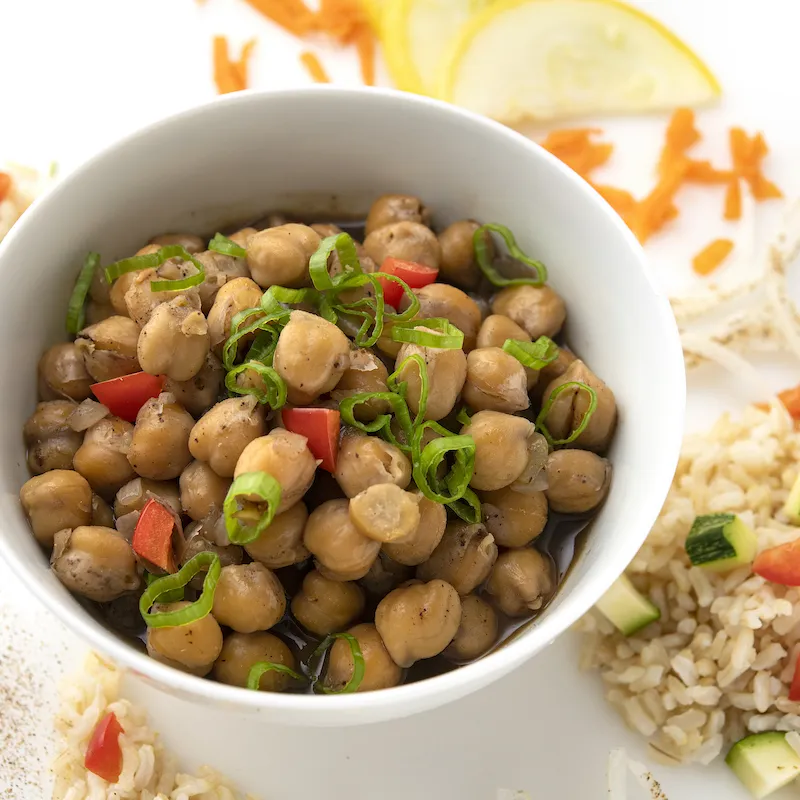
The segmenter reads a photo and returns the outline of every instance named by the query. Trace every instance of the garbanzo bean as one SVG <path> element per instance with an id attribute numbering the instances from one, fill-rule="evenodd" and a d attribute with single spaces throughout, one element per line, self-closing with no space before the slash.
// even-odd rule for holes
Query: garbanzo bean
<path id="1" fill-rule="evenodd" d="M 135 277 L 125 294 L 125 301 L 128 311 L 127 315 L 141 327 L 148 322 L 157 308 L 163 304 L 171 301 L 176 298 L 176 292 L 169 290 L 155 292 L 151 289 L 152 280 L 173 280 L 182 279 L 196 273 L 196 269 L 191 262 L 184 262 L 177 259 L 170 259 L 156 269 L 147 269 L 134 273 Z M 200 308 L 199 287 L 192 287 L 181 292 L 182 296 L 192 303 L 193 307 Z"/>
<path id="2" fill-rule="evenodd" d="M 77 472 L 70 470 L 55 469 L 45 474 L 34 477 L 27 481 L 20 490 L 20 500 L 24 511 L 29 520 L 34 535 L 38 542 L 48 549 L 52 547 L 55 534 L 59 531 L 89 525 L 92 520 L 92 491 L 87 481 Z"/>
<path id="3" fill-rule="evenodd" d="M 355 582 L 330 580 L 314 569 L 305 576 L 300 592 L 295 595 L 291 603 L 292 613 L 301 626 L 313 634 L 323 637 L 330 633 L 343 630 L 362 615 L 365 605 L 365 598 L 362 590 Z"/>
<path id="4" fill-rule="evenodd" d="M 400 221 L 384 225 L 371 232 L 364 240 L 364 247 L 367 254 L 375 263 L 380 268 L 386 258 L 390 257 L 422 264 L 438 270 L 441 257 L 441 248 L 435 234 L 426 226 L 416 222 Z"/>
<path id="5" fill-rule="evenodd" d="M 114 500 L 114 513 L 118 518 L 135 511 L 141 511 L 150 499 L 155 499 L 163 505 L 169 508 L 178 516 L 181 512 L 181 504 L 178 487 L 174 481 L 160 481 L 137 477 L 127 483 L 119 489 Z"/>
<path id="6" fill-rule="evenodd" d="M 289 402 L 298 405 L 306 404 L 335 388 L 340 378 L 349 365 L 350 344 L 345 334 L 334 325 L 321 317 L 303 311 L 293 310 L 290 315 L 289 321 L 280 334 L 274 356 L 274 368 L 287 384 Z"/>
<path id="7" fill-rule="evenodd" d="M 391 658 L 375 626 L 370 623 L 362 623 L 346 631 L 356 638 L 364 660 L 364 677 L 355 692 L 362 692 L 390 688 L 399 684 L 402 677 L 402 670 Z M 334 691 L 341 691 L 349 682 L 353 676 L 354 666 L 351 648 L 348 642 L 338 639 L 332 647 L 325 674 L 324 681 L 325 686 Z"/>
<path id="8" fill-rule="evenodd" d="M 386 483 L 392 483 L 403 489 L 409 485 L 411 478 L 411 465 L 407 457 L 396 447 L 376 437 L 356 435 L 344 437 L 341 443 L 336 466 L 335 477 L 340 487 L 348 497 L 354 497 L 371 486 Z"/>
<path id="9" fill-rule="evenodd" d="M 74 431 L 66 422 L 76 407 L 73 402 L 61 400 L 38 403 L 35 413 L 26 422 L 23 430 L 24 440 L 28 446 L 27 463 L 32 473 L 39 474 L 56 469 L 72 469 L 74 456 L 82 443 L 84 434 Z"/>
<path id="10" fill-rule="evenodd" d="M 486 590 L 501 611 L 511 617 L 523 616 L 541 609 L 553 590 L 553 567 L 548 558 L 532 548 L 521 548 L 506 551 L 499 556 L 493 568 L 486 586 Z"/>
<path id="11" fill-rule="evenodd" d="M 548 487 L 546 491 L 547 499 L 554 511 L 565 513 L 585 513 L 594 509 L 605 499 L 610 485 L 611 469 L 609 462 L 592 452 L 578 449 L 565 449 L 552 452 L 549 456 L 546 465 Z"/>
<path id="12" fill-rule="evenodd" d="M 78 401 L 88 398 L 91 393 L 90 387 L 93 381 L 86 369 L 83 354 L 73 343 L 62 343 L 50 347 L 41 357 L 38 366 L 40 397 L 45 400 L 51 400 L 67 398 Z"/>
<path id="13" fill-rule="evenodd" d="M 201 417 L 191 430 L 188 449 L 193 457 L 208 464 L 220 477 L 233 477 L 238 459 L 249 443 L 264 435 L 266 428 L 263 408 L 253 396 L 226 399 L 215 405 Z"/>
<path id="14" fill-rule="evenodd" d="M 269 629 L 282 618 L 286 608 L 286 600 L 284 590 L 277 576 L 262 564 L 255 562 L 248 564 L 226 566 L 222 568 L 214 599 L 212 612 L 216 621 L 241 633 L 249 633 Z"/>
<path id="15" fill-rule="evenodd" d="M 199 521 L 207 517 L 214 511 L 221 511 L 231 481 L 216 474 L 207 463 L 196 460 L 190 463 L 182 472 L 179 479 L 180 491 L 180 504 L 184 512 L 194 520 Z"/>
<path id="16" fill-rule="evenodd" d="M 124 274 L 114 281 L 109 290 L 109 299 L 113 307 L 116 314 L 122 316 L 129 316 L 127 305 L 125 299 L 128 290 L 139 274 L 135 271 Z M 149 244 L 136 252 L 135 256 L 149 255 L 158 252 L 161 246 L 154 244 Z M 102 269 L 98 269 L 95 274 L 104 272 Z"/>
<path id="17" fill-rule="evenodd" d="M 222 650 L 223 642 L 222 632 L 213 615 L 208 614 L 198 620 L 181 626 L 148 628 L 146 644 L 148 654 L 156 660 L 197 676 L 205 676 L 210 672 Z M 156 604 L 150 611 L 155 612 L 167 612 L 179 610 L 190 604 L 185 601 L 166 604 Z"/>
<path id="18" fill-rule="evenodd" d="M 501 348 L 508 339 L 527 342 L 531 342 L 531 336 L 522 327 L 505 315 L 499 314 L 490 314 L 482 323 L 478 333 L 476 344 L 478 348 L 496 347 Z"/>
<path id="19" fill-rule="evenodd" d="M 418 527 L 408 540 L 389 543 L 383 545 L 383 549 L 389 557 L 403 565 L 414 566 L 421 564 L 429 558 L 439 544 L 444 534 L 447 521 L 447 514 L 444 506 L 429 499 L 417 491 L 420 520 Z"/>
<path id="20" fill-rule="evenodd" d="M 236 314 L 243 310 L 259 306 L 263 292 L 254 281 L 246 277 L 230 279 L 218 290 L 212 306 L 207 316 L 207 321 L 212 349 L 220 356 L 224 343 L 231 334 L 231 321 Z"/>
<path id="21" fill-rule="evenodd" d="M 238 278 L 249 278 L 250 274 L 245 258 L 238 258 L 213 251 L 200 252 L 196 257 L 203 265 L 205 269 L 205 280 L 197 287 L 203 312 L 207 314 L 212 307 L 220 288 L 229 281 Z"/>
<path id="22" fill-rule="evenodd" d="M 128 317 L 112 316 L 81 331 L 74 345 L 83 356 L 86 369 L 94 381 L 101 382 L 136 372 L 141 371 L 137 356 L 137 345 L 139 334 L 139 326 Z"/>
<path id="23" fill-rule="evenodd" d="M 384 392 L 388 391 L 386 382 L 388 377 L 388 372 L 386 367 L 380 359 L 370 351 L 365 349 L 350 350 L 349 365 L 342 374 L 335 388 L 331 393 L 331 397 L 338 403 L 348 397 L 362 393 Z M 386 413 L 389 405 L 384 401 L 372 399 L 365 403 L 360 404 L 354 407 L 354 417 L 361 421 L 373 421 L 378 414 Z"/>
<path id="24" fill-rule="evenodd" d="M 487 652 L 497 639 L 499 626 L 497 615 L 493 608 L 479 596 L 473 594 L 461 598 L 462 610 L 461 621 L 456 636 L 443 653 L 446 658 L 461 663 L 473 660 Z"/>
<path id="25" fill-rule="evenodd" d="M 148 244 L 156 245 L 159 247 L 164 247 L 174 245 L 178 245 L 182 247 L 191 254 L 196 254 L 202 252 L 205 248 L 205 241 L 199 236 L 189 233 L 164 233 L 152 238 Z"/>
<path id="26" fill-rule="evenodd" d="M 92 494 L 92 506 L 91 525 L 112 528 L 114 527 L 114 515 L 111 506 L 97 494 Z"/>
<path id="27" fill-rule="evenodd" d="M 517 492 L 511 486 L 495 491 L 481 493 L 482 509 L 485 527 L 494 537 L 498 545 L 511 548 L 524 547 L 541 534 L 545 527 L 548 517 L 548 503 L 544 492 Z"/>
<path id="28" fill-rule="evenodd" d="M 351 521 L 362 534 L 381 543 L 407 541 L 416 531 L 420 522 L 420 515 L 417 496 L 403 490 L 390 482 L 369 487 L 351 499 L 349 510 Z"/>
<path id="29" fill-rule="evenodd" d="M 253 278 L 263 289 L 275 285 L 295 288 L 310 285 L 310 275 L 308 269 L 309 260 L 320 244 L 320 237 L 313 229 L 305 225 L 289 223 L 260 231 L 250 238 L 247 247 L 247 263 Z"/>
<path id="30" fill-rule="evenodd" d="M 473 240 L 475 231 L 480 227 L 478 223 L 472 220 L 461 220 L 452 224 L 439 234 L 438 238 L 440 243 L 442 254 L 440 266 L 440 279 L 447 281 L 467 290 L 475 289 L 480 281 L 481 273 L 475 258 Z M 490 253 L 494 251 L 490 234 L 484 234 L 490 246 Z"/>
<path id="31" fill-rule="evenodd" d="M 189 437 L 194 425 L 193 418 L 167 395 L 162 395 L 147 401 L 138 413 L 128 456 L 128 460 L 133 468 L 140 476 L 157 480 L 169 480 L 178 477 L 192 459 L 189 449 Z"/>
<path id="32" fill-rule="evenodd" d="M 303 532 L 308 516 L 308 511 L 304 502 L 298 502 L 286 511 L 275 516 L 273 520 L 257 539 L 244 546 L 249 556 L 271 569 L 278 569 L 305 561 L 311 555 L 303 543 Z"/>
<path id="33" fill-rule="evenodd" d="M 414 570 L 410 567 L 399 563 L 391 559 L 382 548 L 378 558 L 374 561 L 368 572 L 358 583 L 370 594 L 380 598 L 407 581 L 413 578 Z"/>
<path id="34" fill-rule="evenodd" d="M 225 373 L 221 361 L 213 353 L 209 351 L 200 370 L 194 377 L 187 381 L 175 381 L 168 378 L 164 385 L 164 391 L 174 395 L 177 401 L 197 420 L 214 405 L 219 395 Z"/>
<path id="35" fill-rule="evenodd" d="M 527 376 L 524 367 L 516 358 L 497 347 L 477 348 L 467 355 L 467 375 L 463 390 L 463 400 L 474 410 L 491 410 L 511 413 L 526 409 L 531 405 L 527 390 Z"/>
<path id="36" fill-rule="evenodd" d="M 500 291 L 495 297 L 492 303 L 492 313 L 507 316 L 522 327 L 534 340 L 544 335 L 552 338 L 558 334 L 566 320 L 566 308 L 563 299 L 552 289 L 548 286 L 537 287 L 529 285 L 509 287 Z"/>
<path id="37" fill-rule="evenodd" d="M 104 497 L 111 497 L 126 483 L 136 476 L 127 458 L 131 445 L 133 434 L 133 425 L 117 417 L 105 417 L 86 431 L 82 445 L 75 454 L 73 461 L 74 469 L 86 479 L 94 491 Z"/>
<path id="38" fill-rule="evenodd" d="M 430 214 L 420 199 L 414 196 L 395 194 L 386 194 L 375 200 L 370 208 L 365 224 L 365 236 L 380 228 L 390 224 L 401 222 L 412 222 L 428 226 Z"/>
<path id="39" fill-rule="evenodd" d="M 297 669 L 296 658 L 286 644 L 275 635 L 263 631 L 249 634 L 233 633 L 226 637 L 219 656 L 213 666 L 213 677 L 220 682 L 233 686 L 246 687 L 251 668 L 258 662 L 264 662 L 281 664 L 295 670 Z M 277 692 L 285 690 L 291 683 L 291 678 L 284 673 L 271 670 L 263 674 L 259 683 L 259 690 Z"/>
<path id="40" fill-rule="evenodd" d="M 474 300 L 458 288 L 444 283 L 432 283 L 422 288 L 413 291 L 420 303 L 420 310 L 417 315 L 418 319 L 445 318 L 462 331 L 464 335 L 463 349 L 467 352 L 475 348 L 477 334 L 481 324 L 482 316 L 480 309 Z M 400 305 L 401 309 L 407 308 L 408 302 L 405 296 Z"/>

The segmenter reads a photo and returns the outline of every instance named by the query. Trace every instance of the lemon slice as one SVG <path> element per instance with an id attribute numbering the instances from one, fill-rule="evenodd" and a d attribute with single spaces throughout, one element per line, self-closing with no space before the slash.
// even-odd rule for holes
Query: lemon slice
<path id="1" fill-rule="evenodd" d="M 640 11 L 615 0 L 505 0 L 481 11 L 462 27 L 438 76 L 441 98 L 513 125 L 529 119 L 544 120 L 580 115 L 650 111 L 708 103 L 721 93 L 720 85 L 703 61 L 668 29 Z"/>
<path id="2" fill-rule="evenodd" d="M 434 95 L 443 57 L 449 53 L 454 38 L 465 23 L 476 13 L 488 6 L 493 0 L 364 0 L 369 3 L 382 3 L 381 26 L 384 57 L 391 76 L 397 88 L 407 91 Z"/>

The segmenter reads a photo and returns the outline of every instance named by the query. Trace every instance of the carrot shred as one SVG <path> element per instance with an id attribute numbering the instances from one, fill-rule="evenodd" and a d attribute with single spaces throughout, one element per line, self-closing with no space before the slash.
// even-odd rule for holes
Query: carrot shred
<path id="1" fill-rule="evenodd" d="M 778 395 L 778 397 L 785 407 L 792 418 L 796 420 L 800 420 L 800 385 L 781 391 Z"/>
<path id="2" fill-rule="evenodd" d="M 613 153 L 613 145 L 609 143 L 598 143 L 590 141 L 592 136 L 602 132 L 598 129 L 585 128 L 581 129 L 567 129 L 552 131 L 542 143 L 543 147 L 587 180 L 594 169 L 606 163 Z"/>
<path id="3" fill-rule="evenodd" d="M 4 200 L 9 193 L 11 188 L 12 183 L 12 179 L 10 175 L 4 172 L 0 172 L 0 203 Z"/>
<path id="4" fill-rule="evenodd" d="M 315 14 L 300 0 L 246 0 L 250 6 L 295 36 L 300 37 L 316 29 Z"/>
<path id="5" fill-rule="evenodd" d="M 730 181 L 735 174 L 730 170 L 721 170 L 716 168 L 707 160 L 702 161 L 690 160 L 686 174 L 686 180 L 697 183 L 710 184 L 724 184 Z"/>
<path id="6" fill-rule="evenodd" d="M 702 138 L 695 126 L 695 118 L 693 110 L 686 108 L 678 108 L 673 114 L 668 125 L 658 167 L 658 173 L 661 178 L 671 172 L 671 164 L 676 158 L 684 156 L 686 151 Z"/>
<path id="7" fill-rule="evenodd" d="M 728 239 L 716 239 L 708 245 L 693 258 L 692 262 L 694 271 L 700 275 L 708 275 L 719 267 L 722 262 L 726 259 L 733 249 L 734 245 L 732 241 Z"/>
<path id="8" fill-rule="evenodd" d="M 769 150 L 762 133 L 758 133 L 750 138 L 742 128 L 734 127 L 729 131 L 729 142 L 734 171 L 747 182 L 755 200 L 759 201 L 782 197 L 783 194 L 779 187 L 764 176 L 762 163 Z"/>
<path id="9" fill-rule="evenodd" d="M 231 61 L 229 53 L 229 46 L 226 36 L 215 36 L 213 44 L 214 78 L 219 95 L 243 90 L 247 88 L 248 82 L 248 62 L 255 44 L 255 40 L 248 41 L 243 48 L 239 60 Z"/>
<path id="10" fill-rule="evenodd" d="M 636 206 L 636 201 L 632 194 L 625 190 L 609 186 L 592 184 L 593 188 L 604 198 L 619 215 L 623 217 L 631 212 Z"/>
<path id="11" fill-rule="evenodd" d="M 364 24 L 359 27 L 355 37 L 355 43 L 360 65 L 361 74 L 363 83 L 368 86 L 374 86 L 375 82 L 375 37 L 369 25 Z"/>
<path id="12" fill-rule="evenodd" d="M 732 221 L 741 219 L 742 212 L 741 201 L 741 190 L 739 176 L 734 176 L 728 183 L 726 190 L 723 218 L 726 220 Z"/>
<path id="13" fill-rule="evenodd" d="M 330 78 L 316 55 L 309 51 L 305 51 L 300 55 L 300 60 L 314 81 L 318 83 L 330 83 Z"/>
<path id="14" fill-rule="evenodd" d="M 660 231 L 663 226 L 678 215 L 678 210 L 673 201 L 676 194 L 683 182 L 688 165 L 688 160 L 681 156 L 675 157 L 674 154 L 663 163 L 663 174 L 659 181 L 647 196 L 638 203 L 626 220 L 634 233 L 641 243 L 645 243 L 651 236 Z"/>

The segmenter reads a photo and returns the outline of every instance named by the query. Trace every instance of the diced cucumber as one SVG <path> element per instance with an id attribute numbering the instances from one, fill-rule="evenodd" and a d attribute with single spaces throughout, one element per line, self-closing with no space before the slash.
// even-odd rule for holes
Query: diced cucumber
<path id="1" fill-rule="evenodd" d="M 783 507 L 783 512 L 793 524 L 800 525 L 800 476 L 798 476 Z"/>
<path id="2" fill-rule="evenodd" d="M 748 736 L 735 743 L 731 748 L 726 758 L 726 762 L 739 779 L 757 800 L 764 798 L 793 781 L 800 773 L 800 756 L 786 741 L 784 732 L 765 732 Z"/>
<path id="3" fill-rule="evenodd" d="M 630 636 L 646 626 L 660 618 L 660 611 L 651 601 L 638 592 L 628 577 L 622 574 L 596 604 L 596 608 L 606 617 L 626 636 Z"/>
<path id="4" fill-rule="evenodd" d="M 752 562 L 757 553 L 758 543 L 754 532 L 735 514 L 713 514 L 696 517 L 685 543 L 685 549 L 693 565 L 717 571 L 726 571 Z"/>

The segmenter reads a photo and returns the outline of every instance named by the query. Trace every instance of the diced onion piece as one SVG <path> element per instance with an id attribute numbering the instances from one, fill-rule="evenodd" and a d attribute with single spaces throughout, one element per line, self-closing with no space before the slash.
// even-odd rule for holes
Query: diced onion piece
<path id="1" fill-rule="evenodd" d="M 77 432 L 81 432 L 86 430 L 104 418 L 109 415 L 110 411 L 107 407 L 89 398 L 87 398 L 79 404 L 67 419 L 67 423 L 71 429 Z"/>

